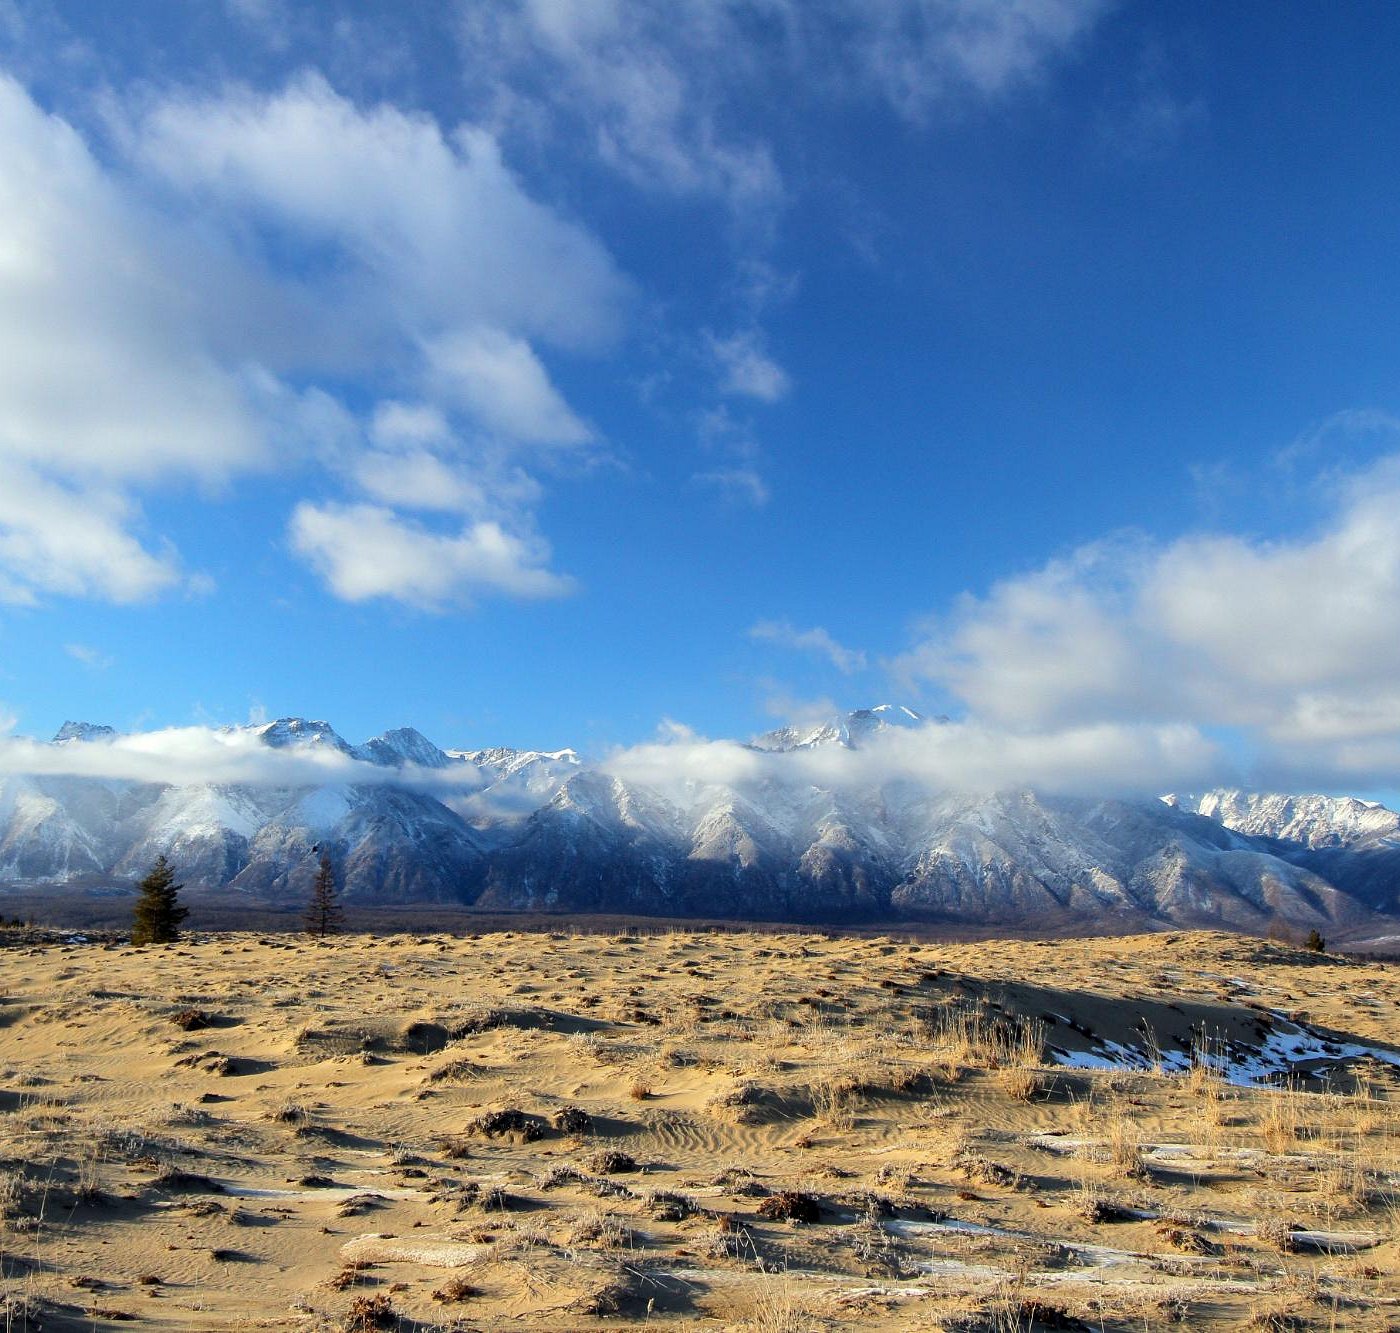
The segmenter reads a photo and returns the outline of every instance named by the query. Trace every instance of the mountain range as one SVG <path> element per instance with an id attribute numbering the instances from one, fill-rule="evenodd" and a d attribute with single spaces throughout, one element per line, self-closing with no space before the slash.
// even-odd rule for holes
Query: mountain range
<path id="1" fill-rule="evenodd" d="M 166 782 L 87 776 L 0 776 L 0 886 L 130 886 L 163 852 L 186 884 L 275 905 L 305 899 L 321 854 L 331 856 L 347 902 L 437 902 L 504 910 L 600 911 L 752 920 L 961 922 L 1012 930 L 1145 925 L 1210 925 L 1260 931 L 1278 923 L 1355 933 L 1400 915 L 1400 816 L 1383 806 L 1349 798 L 1220 790 L 1146 798 L 1060 796 L 1026 790 L 954 794 L 880 772 L 881 747 L 891 735 L 940 725 L 898 705 L 879 705 L 807 727 L 785 727 L 742 744 L 755 765 L 724 781 L 698 776 L 651 784 L 583 759 L 573 750 L 442 749 L 409 727 L 351 746 L 326 722 L 294 718 L 224 731 L 241 744 L 324 764 L 324 779 L 299 767 L 272 781 Z M 67 722 L 51 747 L 104 747 L 120 740 L 109 727 Z M 847 751 L 864 760 L 843 769 Z"/>

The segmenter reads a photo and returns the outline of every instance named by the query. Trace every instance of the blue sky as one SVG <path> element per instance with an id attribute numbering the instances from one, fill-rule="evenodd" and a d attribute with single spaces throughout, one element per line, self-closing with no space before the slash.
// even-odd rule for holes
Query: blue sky
<path id="1" fill-rule="evenodd" d="M 70 716 L 144 729 L 300 713 L 329 718 L 351 739 L 410 723 L 444 744 L 602 747 L 644 741 L 668 718 L 708 735 L 741 735 L 830 709 L 895 697 L 1019 740 L 1140 742 L 1145 771 L 1169 754 L 1294 785 L 1385 790 L 1400 760 L 1400 281 L 1394 64 L 1400 12 L 1385 6 L 1167 6 L 1088 0 L 525 0 L 421 6 L 234 0 L 105 4 L 0 0 L 0 709 L 19 733 L 47 734 Z"/>

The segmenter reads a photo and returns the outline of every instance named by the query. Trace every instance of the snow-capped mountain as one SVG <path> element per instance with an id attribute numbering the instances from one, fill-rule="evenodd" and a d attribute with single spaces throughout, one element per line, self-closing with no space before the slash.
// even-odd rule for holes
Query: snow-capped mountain
<path id="1" fill-rule="evenodd" d="M 1196 795 L 1169 795 L 1163 798 L 1166 803 L 1215 819 L 1227 827 L 1249 835 L 1280 839 L 1314 849 L 1371 845 L 1387 842 L 1400 847 L 1400 815 L 1380 804 L 1351 798 L 1316 795 L 1286 795 L 1246 792 L 1235 789 L 1218 789 Z"/>
<path id="2" fill-rule="evenodd" d="M 53 739 L 53 744 L 63 744 L 73 741 L 82 742 L 115 738 L 117 733 L 113 727 L 80 722 L 66 721 L 60 728 Z"/>
<path id="3" fill-rule="evenodd" d="M 917 728 L 926 725 L 929 720 L 904 705 L 882 704 L 868 709 L 858 709 L 842 717 L 823 721 L 807 726 L 790 726 L 763 733 L 749 743 L 753 748 L 773 752 L 787 752 L 835 744 L 850 748 L 858 748 L 861 742 L 892 728 Z"/>
<path id="4" fill-rule="evenodd" d="M 1183 809 L 1191 809 L 1241 833 L 1265 841 L 1279 855 L 1310 870 L 1370 908 L 1391 915 L 1400 915 L 1400 814 L 1378 803 L 1324 795 L 1287 795 L 1220 789 L 1193 796 L 1166 796 L 1164 800 Z"/>
<path id="5" fill-rule="evenodd" d="M 659 788 L 582 760 L 574 750 L 442 749 L 413 728 L 401 728 L 352 746 L 328 722 L 291 718 L 230 730 L 238 742 L 309 757 L 282 785 L 242 782 L 158 783 L 71 777 L 0 778 L 0 884 L 131 884 L 164 852 L 188 884 L 273 902 L 304 899 L 322 853 L 332 856 L 350 900 L 455 902 L 499 909 L 606 911 L 757 919 L 966 921 L 1021 929 L 1108 923 L 1210 924 L 1260 930 L 1277 921 L 1331 928 L 1362 924 L 1378 912 L 1400 915 L 1400 816 L 1382 806 L 1348 799 L 1219 791 L 1151 800 L 1067 798 L 1027 791 L 968 794 L 927 790 L 907 778 L 880 779 L 880 746 L 917 744 L 919 730 L 942 724 L 897 705 L 881 705 L 803 728 L 783 728 L 731 748 L 747 758 L 725 782 L 688 776 Z M 64 747 L 118 744 L 112 729 L 68 722 L 51 744 Z"/>
<path id="6" fill-rule="evenodd" d="M 328 722 L 298 718 L 283 718 L 271 722 L 245 727 L 232 727 L 225 730 L 249 732 L 267 745 L 275 748 L 298 747 L 322 747 L 349 754 L 351 748 Z"/>
<path id="7" fill-rule="evenodd" d="M 401 768 L 407 765 L 415 765 L 423 768 L 440 769 L 448 767 L 453 763 L 453 757 L 440 749 L 414 728 L 406 727 L 392 730 L 371 739 L 352 751 L 355 756 L 377 764 Z"/>

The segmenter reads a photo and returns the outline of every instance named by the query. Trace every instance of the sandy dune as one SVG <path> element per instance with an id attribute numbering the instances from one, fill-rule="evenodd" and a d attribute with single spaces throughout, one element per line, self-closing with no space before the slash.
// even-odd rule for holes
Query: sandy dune
<path id="1" fill-rule="evenodd" d="M 1263 941 L 1200 933 L 1083 941 L 934 944 L 788 934 L 348 936 L 321 945 L 296 936 L 195 935 L 169 948 L 41 942 L 11 930 L 0 968 L 0 1329 L 102 1329 L 136 1321 L 150 1329 L 607 1328 L 630 1322 L 778 1330 L 932 1328 L 1400 1328 L 1400 967 L 1312 955 Z"/>

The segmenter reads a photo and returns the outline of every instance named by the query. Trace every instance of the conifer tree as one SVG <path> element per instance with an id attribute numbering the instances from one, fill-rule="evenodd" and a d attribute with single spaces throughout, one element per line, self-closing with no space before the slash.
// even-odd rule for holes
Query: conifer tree
<path id="1" fill-rule="evenodd" d="M 343 912 L 338 901 L 335 874 L 329 856 L 323 852 L 305 919 L 306 932 L 323 938 L 338 928 L 343 918 Z"/>
<path id="2" fill-rule="evenodd" d="M 174 942 L 178 939 L 180 923 L 188 916 L 188 908 L 179 904 L 178 895 L 184 885 L 174 884 L 175 875 L 165 856 L 161 854 L 157 858 L 151 870 L 139 885 L 140 895 L 135 906 L 131 942 L 137 945 Z"/>
<path id="3" fill-rule="evenodd" d="M 1315 952 L 1324 952 L 1326 947 L 1325 941 L 1316 928 L 1313 928 L 1310 932 L 1304 943 L 1303 947 L 1307 950 Z"/>

